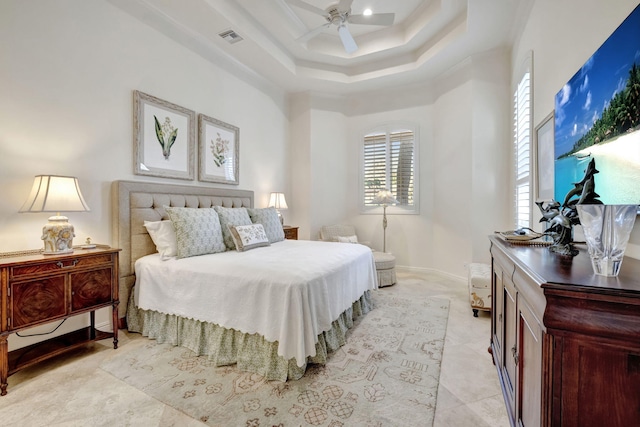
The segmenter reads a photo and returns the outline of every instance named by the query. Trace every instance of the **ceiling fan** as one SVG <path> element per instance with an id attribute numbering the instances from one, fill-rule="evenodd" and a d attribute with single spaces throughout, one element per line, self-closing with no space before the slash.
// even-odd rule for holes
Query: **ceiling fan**
<path id="1" fill-rule="evenodd" d="M 318 35 L 324 30 L 332 26 L 336 26 L 340 38 L 347 53 L 352 53 L 356 51 L 358 47 L 348 28 L 348 24 L 373 25 L 377 25 L 388 26 L 393 24 L 395 13 L 382 13 L 366 15 L 351 15 L 351 6 L 354 0 L 340 0 L 337 4 L 330 6 L 325 10 L 319 8 L 301 0 L 285 0 L 291 5 L 314 13 L 324 17 L 327 22 L 303 35 L 296 40 L 300 42 L 305 42 Z"/>

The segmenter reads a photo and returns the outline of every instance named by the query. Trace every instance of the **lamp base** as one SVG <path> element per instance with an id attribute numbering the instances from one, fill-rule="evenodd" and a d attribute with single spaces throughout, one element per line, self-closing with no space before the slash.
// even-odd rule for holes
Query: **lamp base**
<path id="1" fill-rule="evenodd" d="M 49 222 L 44 226 L 41 238 L 44 242 L 44 255 L 55 255 L 69 253 L 73 252 L 73 237 L 75 237 L 73 224 L 72 226 L 68 221 L 68 217 L 58 215 L 52 216 L 48 219 Z"/>

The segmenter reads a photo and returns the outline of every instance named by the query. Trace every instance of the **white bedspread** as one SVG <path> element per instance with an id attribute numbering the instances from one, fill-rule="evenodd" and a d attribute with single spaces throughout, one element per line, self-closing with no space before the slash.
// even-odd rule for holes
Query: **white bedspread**
<path id="1" fill-rule="evenodd" d="M 377 287 L 375 265 L 371 250 L 364 245 L 313 241 L 287 240 L 245 252 L 229 251 L 222 253 L 162 261 L 158 253 L 138 259 L 135 264 L 136 280 L 136 305 L 141 308 L 212 323 L 246 333 L 258 333 L 271 342 L 278 341 L 278 354 L 286 359 L 295 357 L 298 366 L 302 366 L 308 356 L 314 356 L 317 336 L 331 328 L 331 323 L 366 291 Z"/>

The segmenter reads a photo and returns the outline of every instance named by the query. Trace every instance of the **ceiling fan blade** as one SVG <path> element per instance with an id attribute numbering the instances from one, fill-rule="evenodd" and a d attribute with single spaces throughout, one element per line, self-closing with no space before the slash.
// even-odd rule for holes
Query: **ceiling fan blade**
<path id="1" fill-rule="evenodd" d="M 338 5 L 338 10 L 341 11 L 349 11 L 351 10 L 351 6 L 353 2 L 353 0 L 340 0 L 339 4 Z"/>
<path id="2" fill-rule="evenodd" d="M 324 10 L 300 0 L 286 0 L 286 2 L 293 6 L 303 9 L 322 16 L 326 18 L 329 14 Z"/>
<path id="3" fill-rule="evenodd" d="M 346 52 L 350 54 L 356 51 L 358 47 L 356 43 L 348 29 L 344 24 L 338 25 L 338 32 L 341 40 L 344 46 Z"/>
<path id="4" fill-rule="evenodd" d="M 296 41 L 303 43 L 308 41 L 319 34 L 325 29 L 329 27 L 332 23 L 326 23 L 308 32 L 296 39 Z"/>
<path id="5" fill-rule="evenodd" d="M 393 24 L 395 17 L 395 13 L 381 13 L 377 14 L 373 14 L 369 16 L 361 15 L 353 15 L 349 16 L 348 20 L 350 23 L 364 25 L 377 25 L 388 26 Z"/>

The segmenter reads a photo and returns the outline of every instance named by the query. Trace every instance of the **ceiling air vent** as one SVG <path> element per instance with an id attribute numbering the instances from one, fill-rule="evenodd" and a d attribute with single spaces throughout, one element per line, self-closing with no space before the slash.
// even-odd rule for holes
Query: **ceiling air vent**
<path id="1" fill-rule="evenodd" d="M 219 32 L 219 36 L 228 42 L 228 43 L 233 44 L 243 40 L 243 38 L 237 33 L 233 30 L 227 30 L 220 33 Z"/>

